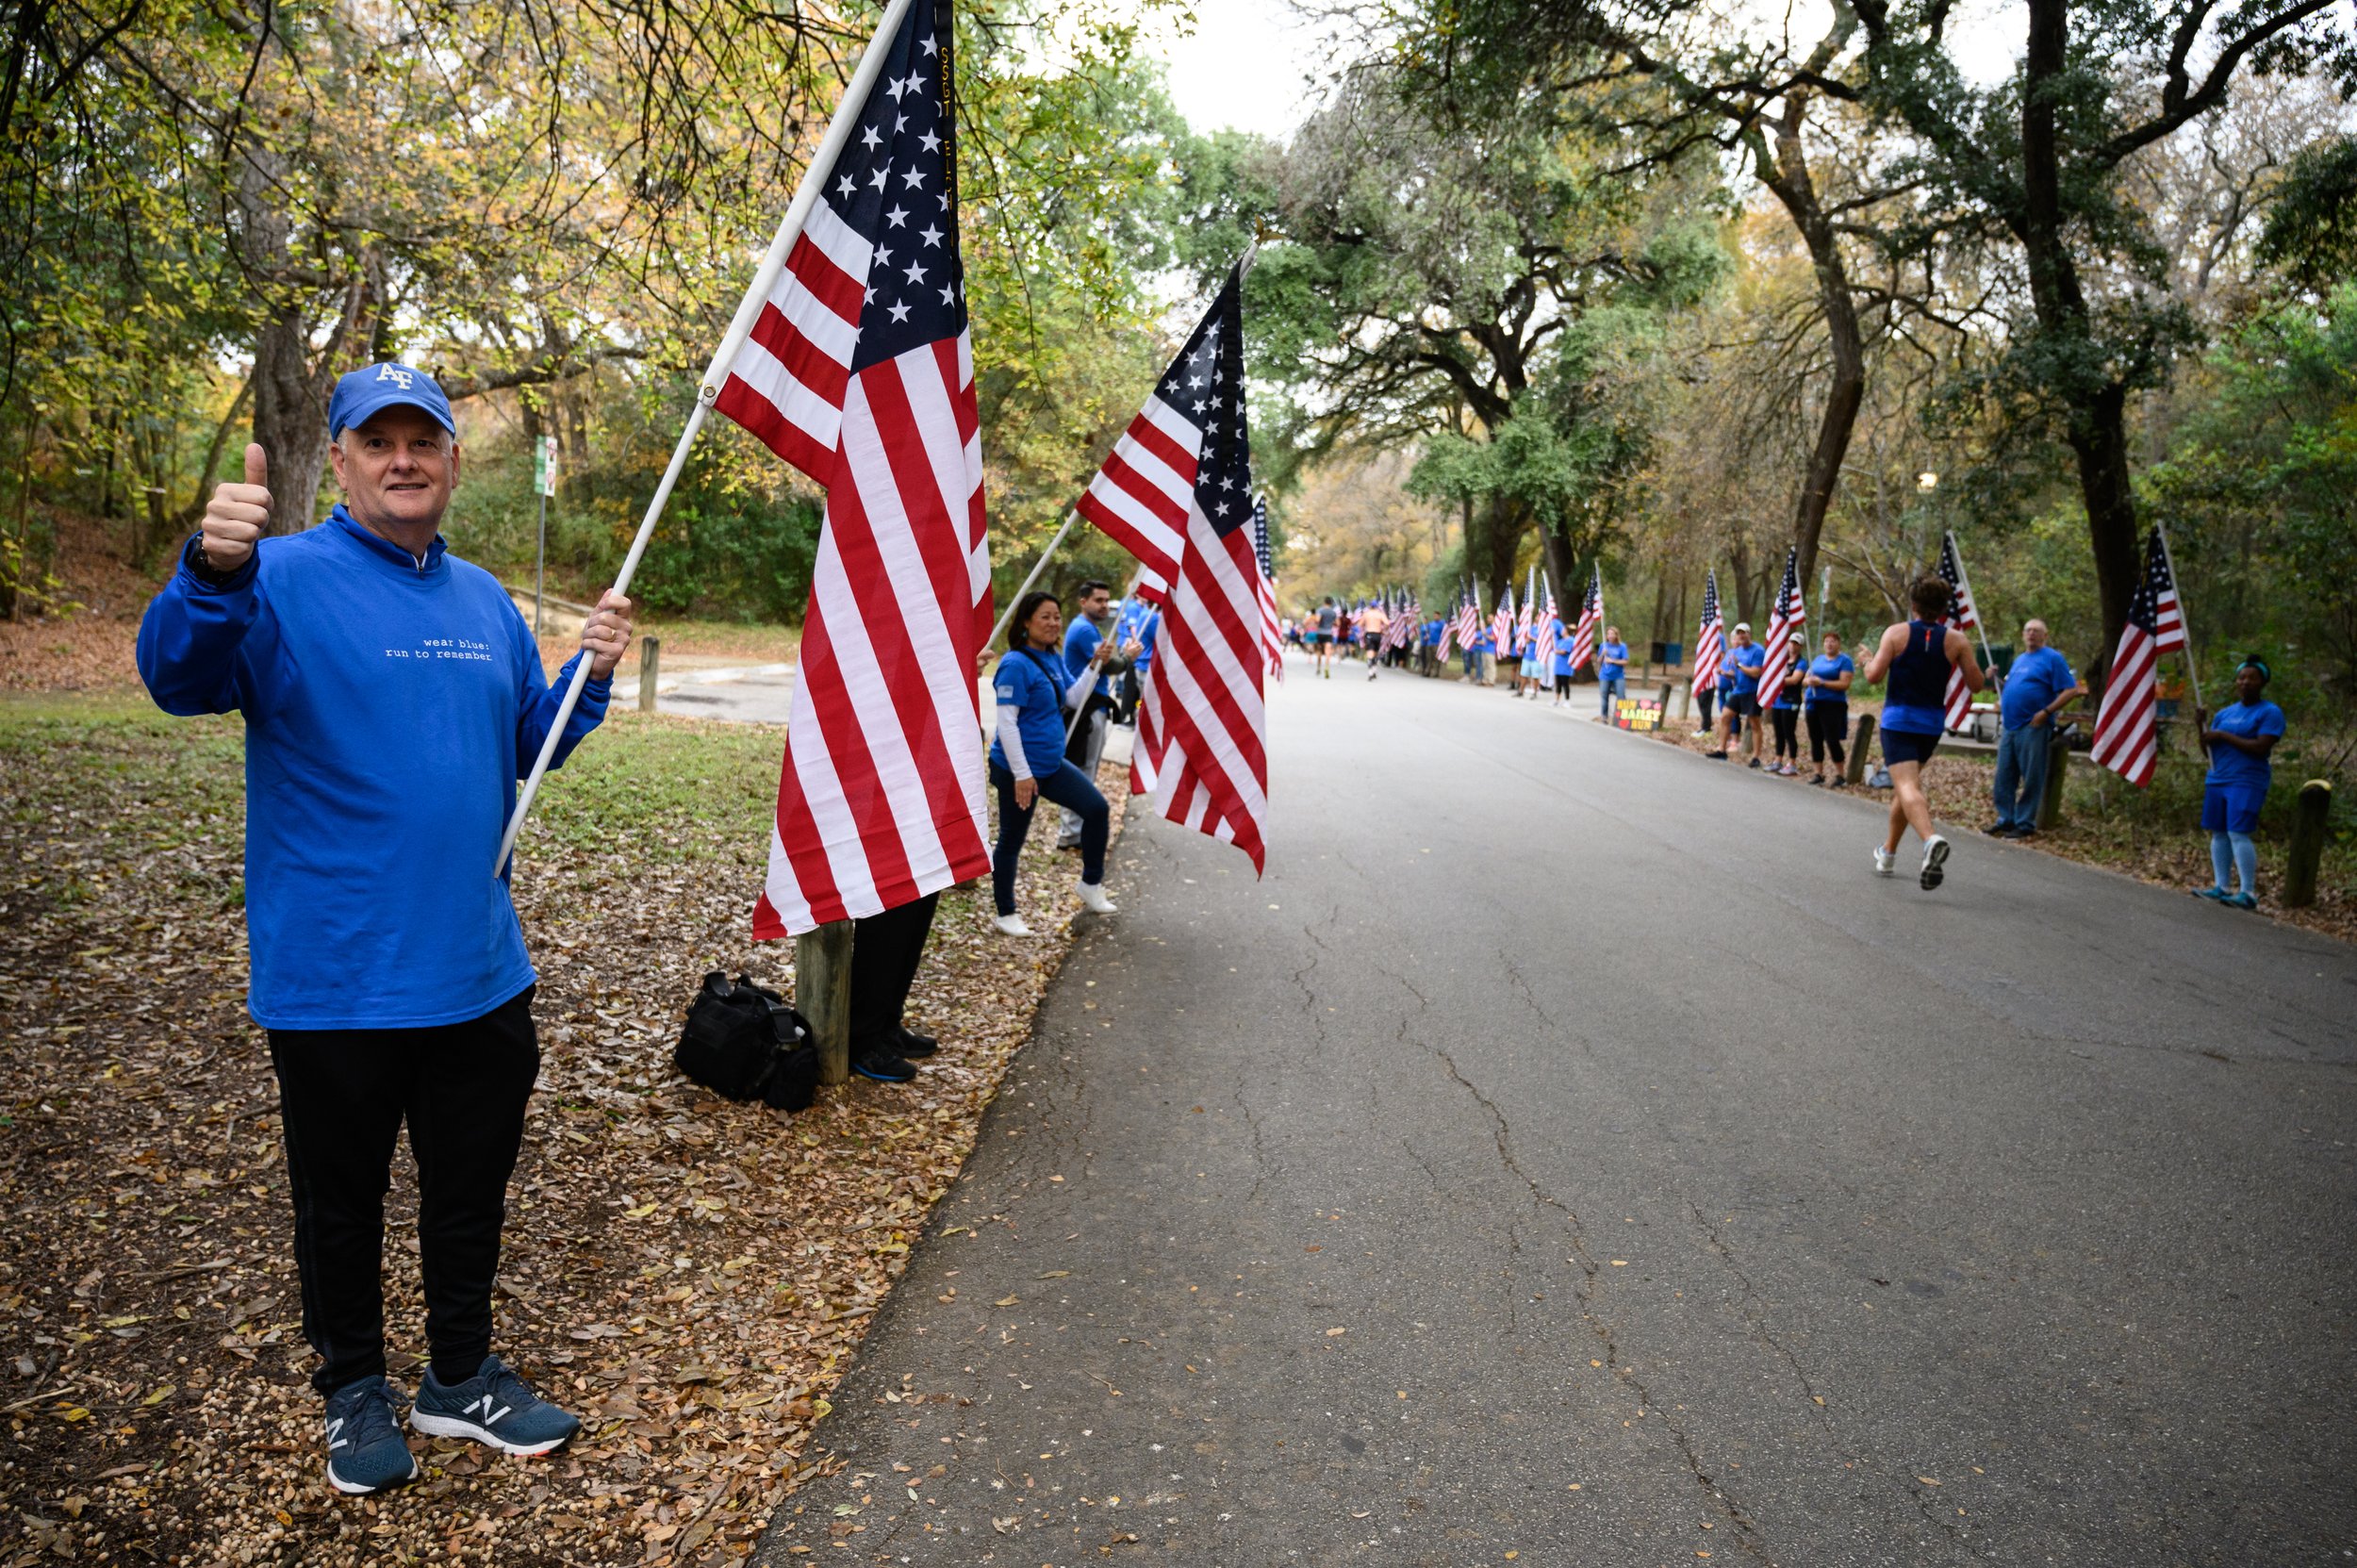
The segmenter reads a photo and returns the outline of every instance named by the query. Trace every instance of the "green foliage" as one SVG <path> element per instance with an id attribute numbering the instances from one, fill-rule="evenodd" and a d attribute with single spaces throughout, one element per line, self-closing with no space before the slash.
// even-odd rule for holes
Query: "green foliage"
<path id="1" fill-rule="evenodd" d="M 2343 136 L 2308 148 L 2293 160 L 2276 195 L 2256 248 L 2261 259 L 2283 270 L 2304 288 L 2319 293 L 2357 276 L 2357 137 Z"/>
<path id="2" fill-rule="evenodd" d="M 2357 282 L 2342 282 L 2317 306 L 2283 303 L 2247 322 L 2205 363 L 2207 390 L 2168 457 L 2146 476 L 2151 502 L 2170 530 L 2177 556 L 2208 622 L 2214 679 L 2248 643 L 2277 655 L 2277 700 L 2294 708 L 2305 695 L 2326 696 L 2346 714 L 2357 701 L 2357 597 L 2346 586 L 2357 580 Z"/>

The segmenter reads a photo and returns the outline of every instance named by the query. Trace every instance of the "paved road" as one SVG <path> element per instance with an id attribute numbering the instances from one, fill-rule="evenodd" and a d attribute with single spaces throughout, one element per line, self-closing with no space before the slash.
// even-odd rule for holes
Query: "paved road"
<path id="1" fill-rule="evenodd" d="M 1231 850 L 1134 817 L 1114 867 L 1124 911 L 1079 944 L 981 1139 L 820 1430 L 850 1470 L 805 1491 L 763 1547 L 768 1563 L 1564 1564 L 2343 1563 L 2357 1556 L 2357 1375 L 2350 1242 L 2357 1186 L 2357 954 L 2322 939 L 1972 835 L 1937 895 L 1868 873 L 1879 813 L 1487 693 L 1405 678 L 1310 683 L 1299 668 L 1273 703 L 1275 853 L 1260 884 Z"/>

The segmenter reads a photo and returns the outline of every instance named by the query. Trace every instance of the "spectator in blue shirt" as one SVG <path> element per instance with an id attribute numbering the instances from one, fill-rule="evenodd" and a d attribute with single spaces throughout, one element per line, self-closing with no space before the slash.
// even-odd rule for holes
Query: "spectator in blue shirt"
<path id="1" fill-rule="evenodd" d="M 1607 627 L 1605 641 L 1598 651 L 1598 670 L 1601 688 L 1601 712 L 1604 721 L 1610 723 L 1617 719 L 1617 701 L 1624 696 L 1628 651 L 1618 627 Z"/>
<path id="2" fill-rule="evenodd" d="M 2210 832 L 2215 883 L 2199 897 L 2247 910 L 2256 909 L 2257 853 L 2253 835 L 2271 781 L 2271 751 L 2287 730 L 2283 710 L 2263 696 L 2272 673 L 2266 662 L 2254 653 L 2244 661 L 2234 676 L 2238 701 L 2211 716 L 2197 715 L 2202 724 L 2201 740 L 2211 761 L 2205 782 L 2201 826 Z M 2240 883 L 2237 891 L 2228 892 L 2229 863 Z"/>
<path id="3" fill-rule="evenodd" d="M 318 527 L 272 538 L 265 449 L 247 447 L 244 482 L 222 484 L 139 629 L 138 668 L 158 705 L 178 716 L 241 712 L 246 760 L 246 898 L 253 1016 L 266 1031 L 279 1093 L 305 1338 L 321 1357 L 311 1383 L 325 1399 L 323 1453 L 331 1485 L 354 1496 L 404 1484 L 420 1473 L 398 1428 L 387 1367 L 381 1276 L 385 1192 L 404 1123 L 420 1180 L 418 1230 L 430 1360 L 410 1411 L 419 1430 L 479 1441 L 511 1454 L 544 1454 L 566 1444 L 581 1427 L 491 1354 L 493 1292 L 510 1181 L 540 1060 L 531 1009 L 536 980 L 496 853 L 510 808 L 581 659 L 589 676 L 552 759 L 554 766 L 601 720 L 631 629 L 629 601 L 609 591 L 584 627 L 580 652 L 551 686 L 530 629 L 496 578 L 447 553 L 439 528 L 460 472 L 460 447 L 447 397 L 422 371 L 387 362 L 343 375 L 329 403 L 330 461 L 345 498 Z"/>
<path id="4" fill-rule="evenodd" d="M 1753 642 L 1749 623 L 1739 622 L 1734 627 L 1722 668 L 1719 745 L 1709 755 L 1721 760 L 1728 759 L 1731 742 L 1739 729 L 1748 735 L 1750 767 L 1761 768 L 1762 718 L 1756 685 L 1765 663 L 1765 649 Z"/>
<path id="5" fill-rule="evenodd" d="M 993 675 L 997 717 L 988 769 L 997 796 L 1000 826 L 993 858 L 993 887 L 997 929 L 1012 937 L 1033 934 L 1015 910 L 1016 867 L 1036 803 L 1041 795 L 1079 815 L 1082 823 L 1080 898 L 1086 908 L 1104 915 L 1116 911 L 1102 888 L 1111 809 L 1091 777 L 1064 756 L 1066 708 L 1086 700 L 1111 645 L 1100 642 L 1077 675 L 1069 675 L 1057 653 L 1063 640 L 1060 602 L 1053 595 L 1035 591 L 1019 600 L 1009 632 L 1010 647 Z"/>
<path id="6" fill-rule="evenodd" d="M 1823 635 L 1821 654 L 1808 662 L 1804 679 L 1804 713 L 1815 771 L 1811 784 L 1825 785 L 1824 762 L 1829 751 L 1835 767 L 1834 787 L 1839 787 L 1846 761 L 1845 745 L 1849 730 L 1848 692 L 1854 677 L 1855 664 L 1844 651 L 1839 635 L 1830 631 Z"/>
<path id="7" fill-rule="evenodd" d="M 1102 628 L 1112 615 L 1111 586 L 1096 579 L 1081 583 L 1075 594 L 1079 615 L 1064 638 L 1063 652 L 1066 677 L 1077 677 L 1091 665 L 1097 672 L 1068 726 L 1063 754 L 1091 779 L 1096 779 L 1110 717 L 1117 706 L 1113 676 L 1127 676 L 1143 645 L 1134 639 L 1117 644 L 1107 642 Z M 1084 827 L 1080 815 L 1067 807 L 1063 811 L 1058 848 L 1077 848 Z"/>
<path id="8" fill-rule="evenodd" d="M 2002 682 L 2000 699 L 2001 734 L 1992 792 L 1997 819 L 1991 835 L 2025 839 L 2036 834 L 2036 817 L 2044 796 L 2054 720 L 2086 692 L 2062 654 L 2048 645 L 2049 629 L 2041 619 L 2026 621 L 2022 635 L 2025 651 L 2016 658 Z"/>
<path id="9" fill-rule="evenodd" d="M 1788 635 L 1787 660 L 1775 692 L 1761 694 L 1772 727 L 1775 759 L 1772 770 L 1784 777 L 1796 776 L 1802 701 L 1808 663 L 1803 633 L 1795 631 Z"/>
<path id="10" fill-rule="evenodd" d="M 1571 660 L 1573 637 L 1558 615 L 1549 621 L 1549 632 L 1553 639 L 1552 675 L 1553 694 L 1552 707 L 1562 707 L 1569 700 L 1574 670 Z"/>

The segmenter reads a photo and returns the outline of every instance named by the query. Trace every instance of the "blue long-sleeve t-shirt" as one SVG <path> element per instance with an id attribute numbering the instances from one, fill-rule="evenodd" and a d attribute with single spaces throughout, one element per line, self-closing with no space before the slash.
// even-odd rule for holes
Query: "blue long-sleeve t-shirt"
<path id="1" fill-rule="evenodd" d="M 138 635 L 138 668 L 157 703 L 177 716 L 241 712 L 246 727 L 246 903 L 252 971 L 249 1010 L 266 1029 L 304 1030 L 428 1027 L 474 1019 L 508 1000 L 536 981 L 505 881 L 491 867 L 518 787 L 553 720 L 571 665 L 550 685 L 524 618 L 491 574 L 449 555 L 437 536 L 422 561 L 362 528 L 339 506 L 316 529 L 264 540 L 238 571 L 216 583 L 192 570 L 193 540 L 176 574 L 149 605 Z M 611 685 L 589 680 L 552 761 L 556 766 L 603 717 Z"/>

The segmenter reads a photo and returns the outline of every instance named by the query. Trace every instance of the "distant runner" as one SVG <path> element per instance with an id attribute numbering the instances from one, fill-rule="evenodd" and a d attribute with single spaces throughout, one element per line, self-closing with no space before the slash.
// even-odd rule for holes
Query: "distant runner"
<path id="1" fill-rule="evenodd" d="M 1952 601 L 1952 587 L 1939 578 L 1925 578 L 1909 590 L 1915 619 L 1887 628 L 1861 674 L 1869 684 L 1888 678 L 1880 727 L 1885 760 L 1893 779 L 1894 796 L 1886 840 L 1874 852 L 1875 870 L 1884 877 L 1895 874 L 1898 852 L 1905 829 L 1912 825 L 1926 846 L 1919 883 L 1925 891 L 1940 886 L 1951 847 L 1935 830 L 1921 783 L 1921 768 L 1937 748 L 1946 721 L 1946 690 L 1952 669 L 1961 674 L 1969 690 L 1978 693 L 1986 684 L 1966 635 L 1943 623 Z"/>

